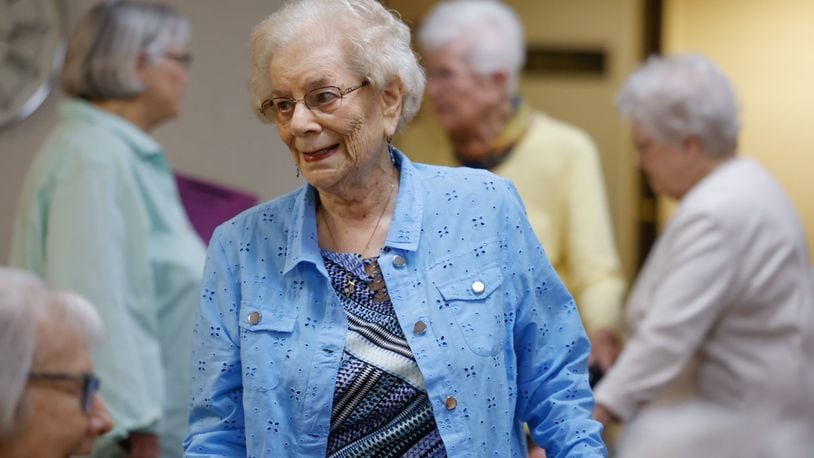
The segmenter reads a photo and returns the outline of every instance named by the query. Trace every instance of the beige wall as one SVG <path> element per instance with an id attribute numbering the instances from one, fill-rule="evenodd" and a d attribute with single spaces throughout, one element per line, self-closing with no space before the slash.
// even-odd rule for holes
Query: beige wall
<path id="1" fill-rule="evenodd" d="M 814 169 L 814 45 L 814 3 L 810 0 L 665 0 L 665 50 L 671 52 L 700 52 L 717 62 L 732 80 L 741 100 L 743 127 L 740 150 L 745 155 L 756 159 L 768 168 L 790 195 L 806 227 L 810 252 L 814 258 L 814 186 L 811 174 Z"/>
<path id="2" fill-rule="evenodd" d="M 558 46 L 578 48 L 602 48 L 607 52 L 608 66 L 605 76 L 525 76 L 521 82 L 520 92 L 536 107 L 552 115 L 582 128 L 592 136 L 599 148 L 611 207 L 617 242 L 628 279 L 633 278 L 637 258 L 638 180 L 633 153 L 626 126 L 618 118 L 612 101 L 624 78 L 639 62 L 641 40 L 642 0 L 512 0 L 506 2 L 517 11 L 524 26 L 528 44 L 533 45 Z M 422 138 L 423 144 L 430 144 L 443 137 L 429 110 L 421 112 L 415 126 L 404 135 Z M 436 2 L 428 0 L 389 0 L 389 4 L 400 11 L 409 23 L 418 24 L 425 13 Z M 417 145 L 417 140 L 403 139 L 402 144 Z"/>
<path id="3" fill-rule="evenodd" d="M 193 29 L 191 51 L 194 56 L 190 84 L 186 94 L 184 116 L 160 128 L 154 134 L 166 148 L 171 163 L 178 169 L 187 173 L 251 191 L 265 199 L 282 193 L 299 185 L 288 151 L 279 140 L 274 127 L 259 123 L 250 110 L 247 86 L 248 64 L 248 36 L 252 27 L 275 9 L 282 0 L 242 0 L 235 2 L 216 0 L 167 0 L 166 3 L 174 5 L 190 19 Z M 55 123 L 59 94 L 52 94 L 43 106 L 28 120 L 0 133 L 0 264 L 6 263 L 10 245 L 12 219 L 23 177 L 39 144 Z M 65 6 L 66 20 L 71 26 L 96 0 L 59 0 Z"/>

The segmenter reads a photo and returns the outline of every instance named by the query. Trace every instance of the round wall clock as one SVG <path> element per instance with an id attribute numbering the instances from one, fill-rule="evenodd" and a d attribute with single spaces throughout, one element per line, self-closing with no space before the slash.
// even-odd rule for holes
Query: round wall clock
<path id="1" fill-rule="evenodd" d="M 64 53 L 64 42 L 58 0 L 0 0 L 0 130 L 27 117 L 37 109 L 45 99 L 50 91 L 57 73 L 61 66 Z"/>

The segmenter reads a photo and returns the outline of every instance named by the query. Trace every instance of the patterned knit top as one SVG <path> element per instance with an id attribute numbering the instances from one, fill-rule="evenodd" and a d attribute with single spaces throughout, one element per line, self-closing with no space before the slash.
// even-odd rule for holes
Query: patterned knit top
<path id="1" fill-rule="evenodd" d="M 322 256 L 334 288 L 343 305 L 348 322 L 348 334 L 334 392 L 330 435 L 328 440 L 327 457 L 446 457 L 446 452 L 437 428 L 425 387 L 423 378 L 401 328 L 391 302 L 376 258 L 363 259 L 360 255 L 352 253 L 338 253 L 322 250 Z"/>

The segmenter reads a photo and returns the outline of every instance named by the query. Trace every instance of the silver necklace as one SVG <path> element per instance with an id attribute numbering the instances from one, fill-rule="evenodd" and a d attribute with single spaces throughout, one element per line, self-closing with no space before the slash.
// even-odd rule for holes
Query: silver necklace
<path id="1" fill-rule="evenodd" d="M 359 255 L 363 257 L 380 225 L 382 218 L 388 207 L 394 193 L 395 188 L 395 184 L 391 184 L 391 189 L 386 202 L 382 209 L 374 227 L 363 249 Z M 348 278 L 343 287 L 344 294 L 349 297 L 353 294 L 356 288 L 356 283 L 352 278 Z M 333 234 L 332 230 L 323 213 L 322 218 L 324 224 L 328 232 L 329 237 L 333 246 L 337 249 L 340 249 Z M 382 285 L 375 284 L 379 288 L 375 288 L 377 292 L 376 296 L 380 296 L 383 291 L 385 295 L 387 292 L 382 290 L 383 282 L 380 278 L 379 281 Z M 374 284 L 376 279 L 374 275 Z M 366 268 L 366 274 L 368 269 Z"/>
<path id="2" fill-rule="evenodd" d="M 395 189 L 395 184 L 391 184 L 390 192 L 388 198 L 379 215 L 367 241 L 360 253 L 363 257 L 379 227 L 384 214 L 389 206 L 391 200 Z M 339 249 L 339 245 L 337 243 L 330 226 L 328 223 L 324 213 L 321 213 L 322 219 L 328 232 L 329 237 L 333 246 L 337 249 Z"/>

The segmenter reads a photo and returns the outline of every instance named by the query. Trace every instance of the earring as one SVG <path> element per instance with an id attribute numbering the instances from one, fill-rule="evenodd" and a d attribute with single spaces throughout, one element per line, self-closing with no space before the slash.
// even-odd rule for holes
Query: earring
<path id="1" fill-rule="evenodd" d="M 301 174 L 300 170 L 298 166 L 295 166 L 296 173 L 296 177 L 298 178 L 302 175 Z"/>
<path id="2" fill-rule="evenodd" d="M 395 165 L 397 164 L 396 153 L 396 149 L 392 144 L 388 144 L 388 147 L 390 159 L 392 164 Z"/>

